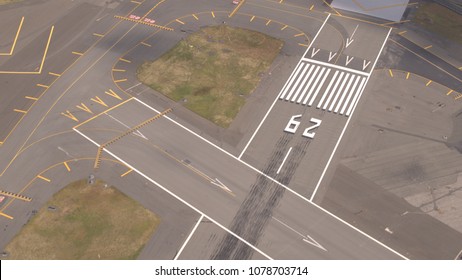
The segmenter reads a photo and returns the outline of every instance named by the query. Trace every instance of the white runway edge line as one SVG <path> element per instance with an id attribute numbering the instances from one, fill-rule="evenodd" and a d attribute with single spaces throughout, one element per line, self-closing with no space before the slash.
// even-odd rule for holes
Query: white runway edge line
<path id="1" fill-rule="evenodd" d="M 311 196 L 310 201 L 311 202 L 312 202 L 326 173 L 328 168 L 339 145 L 347 129 L 361 97 L 364 91 L 370 77 L 373 71 L 385 45 L 387 41 L 392 29 L 390 28 L 378 54 L 371 69 L 370 73 L 367 77 L 364 84 L 362 87 L 361 91 L 358 96 L 357 100 L 353 100 L 354 104 L 349 118 L 348 118 L 346 123 L 334 148 L 324 169 L 318 182 Z"/>
<path id="2" fill-rule="evenodd" d="M 262 172 L 256 168 L 232 154 L 222 148 L 211 142 L 202 136 L 167 116 L 165 114 L 163 117 L 167 119 L 183 129 L 187 131 L 200 139 L 210 145 L 227 155 L 248 167 L 256 172 L 261 175 L 282 187 L 304 201 L 317 208 L 323 212 L 349 227 L 395 254 L 404 259 L 408 259 L 408 258 L 386 245 L 364 232 L 345 221 L 318 205 L 291 189 L 286 186 L 275 179 Z M 160 111 L 155 109 L 137 98 L 132 98 L 157 113 L 160 113 Z"/>
<path id="3" fill-rule="evenodd" d="M 236 234 L 219 223 L 207 215 L 205 214 L 195 207 L 157 182 L 138 170 L 137 169 L 120 158 L 106 148 L 103 148 L 104 151 L 125 165 L 130 168 L 150 182 L 157 186 L 189 207 L 221 228 L 241 241 L 270 260 L 274 259 L 247 241 Z M 101 146 L 96 142 L 75 128 L 72 129 L 92 143 L 98 147 Z M 155 111 L 152 107 L 147 106 Z"/>
<path id="4" fill-rule="evenodd" d="M 294 70 L 291 75 L 277 96 L 263 118 L 246 145 L 240 154 L 238 158 L 238 159 L 242 159 L 241 158 L 258 132 L 264 122 L 275 105 L 279 98 L 281 94 L 285 89 L 291 80 L 293 75 L 296 74 Z M 308 51 L 309 50 L 316 39 L 325 25 L 328 19 L 330 18 L 331 14 L 329 13 L 317 33 L 304 53 L 298 63 L 295 69 L 299 68 L 299 67 Z"/>
<path id="5" fill-rule="evenodd" d="M 193 228 L 191 232 L 188 236 L 184 243 L 176 255 L 174 259 L 175 260 L 177 260 L 188 243 L 191 238 L 202 221 L 204 217 L 204 215 L 201 215 L 199 219 Z"/>

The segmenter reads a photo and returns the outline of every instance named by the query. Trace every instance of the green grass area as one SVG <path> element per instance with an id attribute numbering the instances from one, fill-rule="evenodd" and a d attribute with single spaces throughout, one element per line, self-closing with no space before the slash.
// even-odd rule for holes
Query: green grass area
<path id="1" fill-rule="evenodd" d="M 0 0 L 0 5 L 3 5 L 17 2 L 24 1 L 22 0 Z"/>
<path id="2" fill-rule="evenodd" d="M 279 40 L 258 32 L 222 25 L 211 27 L 205 27 L 181 41 L 173 48 L 157 60 L 152 62 L 146 62 L 139 67 L 137 74 L 140 81 L 176 101 L 182 102 L 186 107 L 207 119 L 222 127 L 228 127 L 243 105 L 247 96 L 255 89 L 259 82 L 263 73 L 268 70 L 272 62 L 278 54 L 283 45 L 283 41 Z"/>
<path id="3" fill-rule="evenodd" d="M 79 181 L 69 185 L 54 195 L 50 201 L 27 223 L 16 237 L 8 245 L 5 250 L 9 253 L 8 259 L 136 259 L 139 254 L 159 223 L 159 219 L 152 213 L 124 194 L 112 187 L 105 187 L 104 183 L 99 181 L 90 186 L 84 181 Z M 49 210 L 48 206 L 57 207 L 54 211 Z"/>
<path id="4" fill-rule="evenodd" d="M 428 30 L 434 33 L 436 33 L 442 36 L 459 43 L 462 43 L 462 16 L 438 4 L 434 3 L 425 3 L 420 5 L 414 17 L 413 21 L 421 25 Z"/>

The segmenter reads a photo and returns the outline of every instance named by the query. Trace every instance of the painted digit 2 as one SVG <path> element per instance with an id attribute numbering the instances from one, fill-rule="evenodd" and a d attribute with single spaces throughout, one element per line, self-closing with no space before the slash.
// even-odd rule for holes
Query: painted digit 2
<path id="1" fill-rule="evenodd" d="M 286 132 L 290 133 L 295 134 L 300 124 L 300 121 L 296 120 L 302 117 L 302 115 L 295 115 L 290 118 L 290 119 L 284 130 Z M 316 133 L 312 131 L 314 130 L 320 126 L 322 122 L 322 120 L 314 118 L 311 118 L 310 122 L 315 124 L 305 129 L 302 135 L 303 137 L 307 137 L 308 138 L 313 139 Z"/>

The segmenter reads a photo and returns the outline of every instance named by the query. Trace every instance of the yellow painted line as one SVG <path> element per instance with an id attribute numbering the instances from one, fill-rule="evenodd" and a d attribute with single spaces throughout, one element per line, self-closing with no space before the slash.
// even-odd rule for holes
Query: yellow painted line
<path id="1" fill-rule="evenodd" d="M 229 15 L 228 17 L 230 18 L 234 16 L 234 15 L 241 7 L 245 2 L 245 0 L 241 0 L 240 2 L 235 8 Z"/>
<path id="2" fill-rule="evenodd" d="M 9 219 L 13 220 L 14 218 L 13 217 L 6 214 L 2 212 L 0 212 L 0 216 L 2 216 Z"/>
<path id="3" fill-rule="evenodd" d="M 211 11 L 211 14 L 214 19 L 215 17 L 215 15 L 213 11 Z"/>
<path id="4" fill-rule="evenodd" d="M 457 68 L 460 70 L 462 70 L 462 67 Z"/>
<path id="5" fill-rule="evenodd" d="M 48 182 L 51 182 L 51 180 L 47 178 L 40 175 L 38 175 L 37 178 L 41 179 Z"/>
<path id="6" fill-rule="evenodd" d="M 68 162 L 63 162 L 63 163 L 66 168 L 69 173 L 71 170 L 68 164 L 66 163 Z"/>
<path id="7" fill-rule="evenodd" d="M 47 74 L 52 75 L 58 77 L 62 76 L 60 75 L 62 74 L 58 74 L 53 72 L 50 72 Z"/>
<path id="8" fill-rule="evenodd" d="M 448 91 L 446 95 L 449 95 L 455 91 L 451 89 L 451 90 Z"/>
<path id="9" fill-rule="evenodd" d="M 103 37 L 105 36 L 102 34 L 97 33 L 93 33 L 94 36 Z"/>
<path id="10" fill-rule="evenodd" d="M 119 58 L 119 60 L 127 63 L 131 63 L 131 61 L 123 58 Z"/>
<path id="11" fill-rule="evenodd" d="M 91 98 L 91 100 L 97 103 L 106 107 L 108 107 L 108 106 L 100 97 L 96 96 L 94 97 L 96 98 Z"/>
<path id="12" fill-rule="evenodd" d="M 76 129 L 82 125 L 87 123 L 108 112 L 130 101 L 134 98 L 132 97 L 104 111 L 79 124 L 72 128 Z"/>
<path id="13" fill-rule="evenodd" d="M 67 110 L 66 113 L 63 113 L 62 111 L 61 115 L 65 116 L 77 122 L 79 122 L 79 120 L 71 113 Z"/>
<path id="14" fill-rule="evenodd" d="M 114 69 L 116 68 L 112 69 L 112 71 L 117 72 L 126 72 L 126 70 L 124 69 Z"/>
<path id="15" fill-rule="evenodd" d="M 404 34 L 408 31 L 405 30 L 400 32 L 397 34 L 402 35 Z"/>
<path id="16" fill-rule="evenodd" d="M 406 80 L 409 79 L 410 73 L 409 71 L 406 76 Z"/>
<path id="17" fill-rule="evenodd" d="M 132 0 L 131 2 L 138 5 L 143 4 L 141 2 L 135 1 Z"/>
<path id="18" fill-rule="evenodd" d="M 117 99 L 122 100 L 122 98 L 116 93 L 111 89 L 108 90 L 110 91 L 105 91 L 105 93 Z"/>
<path id="19" fill-rule="evenodd" d="M 255 16 L 252 16 L 250 20 L 251 23 L 255 18 Z"/>
<path id="20" fill-rule="evenodd" d="M 133 171 L 133 169 L 131 169 L 121 175 L 120 177 L 123 177 L 127 175 Z"/>
<path id="21" fill-rule="evenodd" d="M 432 45 L 430 45 L 423 48 L 425 49 L 426 50 L 432 47 Z"/>
<path id="22" fill-rule="evenodd" d="M 149 44 L 144 42 L 141 42 L 141 44 L 145 46 L 151 47 L 153 46 Z"/>
<path id="23" fill-rule="evenodd" d="M 281 30 L 285 30 L 288 26 L 289 25 L 284 25 L 281 29 Z"/>
<path id="24" fill-rule="evenodd" d="M 78 55 L 81 56 L 84 54 L 82 53 L 73 51 L 72 54 Z"/>
<path id="25" fill-rule="evenodd" d="M 429 86 L 432 82 L 432 80 L 429 80 L 426 85 L 427 86 Z"/>
<path id="26" fill-rule="evenodd" d="M 197 20 L 199 20 L 199 18 L 194 14 L 191 15 Z"/>
<path id="27" fill-rule="evenodd" d="M 49 86 L 41 84 L 36 84 L 37 86 L 42 87 L 48 89 L 49 87 Z"/>
<path id="28" fill-rule="evenodd" d="M 0 53 L 0 55 L 12 55 L 14 51 L 19 35 L 24 21 L 24 17 L 23 16 L 20 22 L 19 26 L 14 39 L 13 42 L 12 46 L 9 52 L 7 53 Z"/>
<path id="29" fill-rule="evenodd" d="M 25 96 L 26 99 L 28 99 L 36 101 L 38 100 L 38 98 L 29 96 Z"/>
<path id="30" fill-rule="evenodd" d="M 184 22 L 178 19 L 176 19 L 176 23 L 177 22 L 183 25 L 186 24 Z"/>
<path id="31" fill-rule="evenodd" d="M 44 51 L 44 55 L 43 55 L 41 63 L 39 68 L 38 73 L 42 73 L 41 72 L 43 68 L 44 63 L 46 59 L 47 54 L 51 40 L 53 34 L 54 28 L 54 26 L 52 26 L 50 32 L 48 40 Z"/>
<path id="32" fill-rule="evenodd" d="M 268 20 L 266 24 L 267 27 L 271 22 L 273 20 Z"/>
<path id="33" fill-rule="evenodd" d="M 93 114 L 93 112 L 83 103 L 79 104 L 81 105 L 76 105 L 77 108 L 89 113 Z"/>
<path id="34" fill-rule="evenodd" d="M 284 0 L 280 0 L 279 3 L 283 3 Z"/>
<path id="35" fill-rule="evenodd" d="M 309 10 L 312 11 L 314 7 L 314 3 L 310 8 Z"/>
<path id="36" fill-rule="evenodd" d="M 394 78 L 392 70 L 390 68 L 389 70 L 389 74 L 392 78 L 393 76 Z"/>
<path id="37" fill-rule="evenodd" d="M 297 44 L 304 47 L 308 47 L 310 45 L 299 43 Z"/>
<path id="38" fill-rule="evenodd" d="M 145 14 L 144 15 L 141 19 L 142 20 L 143 20 L 155 9 L 161 4 L 166 1 L 164 0 L 162 0 L 159 2 L 153 7 Z"/>
<path id="39" fill-rule="evenodd" d="M 27 111 L 16 109 L 13 110 L 16 112 L 17 112 L 25 114 L 27 113 Z"/>
<path id="40" fill-rule="evenodd" d="M 301 33 L 294 35 L 294 37 L 299 37 L 304 35 L 304 33 Z"/>
<path id="41" fill-rule="evenodd" d="M 454 99 L 457 100 L 461 98 L 462 98 L 462 94 L 461 94 Z"/>
<path id="42" fill-rule="evenodd" d="M 342 16 L 337 10 L 332 7 L 329 3 L 324 0 L 323 1 L 324 3 L 337 14 L 337 15 Z"/>
<path id="43" fill-rule="evenodd" d="M 118 80 L 113 81 L 115 82 L 115 83 L 127 81 L 129 79 L 120 79 Z"/>

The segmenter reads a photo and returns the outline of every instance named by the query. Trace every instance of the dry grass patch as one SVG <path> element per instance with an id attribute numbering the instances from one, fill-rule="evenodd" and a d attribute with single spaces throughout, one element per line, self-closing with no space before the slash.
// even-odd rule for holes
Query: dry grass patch
<path id="1" fill-rule="evenodd" d="M 263 73 L 267 71 L 283 45 L 283 41 L 255 31 L 221 25 L 217 26 L 204 28 L 181 41 L 173 48 L 157 60 L 152 62 L 145 62 L 138 70 L 137 76 L 140 81 L 176 101 L 182 101 L 186 107 L 207 119 L 222 127 L 228 127 L 245 102 L 245 98 L 255 89 L 259 82 Z"/>
<path id="2" fill-rule="evenodd" d="M 135 259 L 151 236 L 159 222 L 159 218 L 132 199 L 112 187 L 106 187 L 103 182 L 98 181 L 92 186 L 87 185 L 85 181 L 79 181 L 69 185 L 57 193 L 53 197 L 21 231 L 6 248 L 10 259 Z M 56 210 L 49 210 L 49 206 L 56 207 Z"/>

